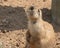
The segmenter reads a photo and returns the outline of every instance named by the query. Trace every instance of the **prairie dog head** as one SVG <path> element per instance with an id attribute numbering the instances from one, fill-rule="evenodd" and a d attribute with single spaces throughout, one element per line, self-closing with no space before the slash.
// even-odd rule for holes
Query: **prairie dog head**
<path id="1" fill-rule="evenodd" d="M 42 12 L 41 9 L 34 8 L 36 7 L 34 6 L 30 6 L 26 11 L 26 12 L 28 19 L 32 20 L 36 20 L 40 18 L 41 20 L 42 16 Z"/>

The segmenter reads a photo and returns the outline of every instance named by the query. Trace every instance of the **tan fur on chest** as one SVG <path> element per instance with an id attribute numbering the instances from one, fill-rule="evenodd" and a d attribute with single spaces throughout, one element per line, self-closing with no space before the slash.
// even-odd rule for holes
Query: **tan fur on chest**
<path id="1" fill-rule="evenodd" d="M 45 38 L 45 33 L 47 33 L 43 31 L 46 29 L 43 28 L 43 24 L 38 22 L 38 21 L 34 24 L 30 22 L 28 24 L 28 29 L 29 29 L 32 36 L 36 36 L 39 35 L 37 36 L 43 35 Z"/>
<path id="2" fill-rule="evenodd" d="M 28 24 L 28 28 L 30 30 L 31 37 L 34 37 L 34 38 L 31 38 L 31 46 L 32 46 L 32 43 L 34 47 L 37 48 L 37 47 L 41 47 L 41 48 L 48 48 L 49 45 L 49 48 L 52 47 L 54 44 L 55 43 L 55 34 L 54 31 L 51 25 L 47 23 L 46 23 L 46 25 L 45 25 L 45 21 L 44 24 L 42 24 L 38 22 L 36 24 L 32 24 L 30 23 Z M 35 38 L 36 40 L 33 39 Z M 47 25 L 47 26 L 46 25 Z M 50 28 L 49 28 L 50 27 Z M 39 39 L 39 40 L 38 39 Z M 34 43 L 34 44 L 33 43 Z M 40 43 L 40 44 L 39 44 Z M 51 44 L 52 43 L 52 44 Z M 32 47 L 31 47 L 32 48 Z"/>

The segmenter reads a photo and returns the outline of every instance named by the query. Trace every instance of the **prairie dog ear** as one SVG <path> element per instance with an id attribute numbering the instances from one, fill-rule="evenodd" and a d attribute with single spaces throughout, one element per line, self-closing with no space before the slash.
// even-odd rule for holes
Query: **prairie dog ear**
<path id="1" fill-rule="evenodd" d="M 42 10 L 40 9 L 38 9 L 39 16 L 42 18 Z"/>
<path id="2" fill-rule="evenodd" d="M 25 11 L 26 12 L 28 8 L 28 7 L 29 6 L 25 6 L 23 7 Z"/>

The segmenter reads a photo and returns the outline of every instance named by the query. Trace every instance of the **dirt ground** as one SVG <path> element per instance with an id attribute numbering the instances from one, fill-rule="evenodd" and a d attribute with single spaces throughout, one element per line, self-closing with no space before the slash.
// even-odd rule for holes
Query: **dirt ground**
<path id="1" fill-rule="evenodd" d="M 26 14 L 24 10 L 23 7 L 20 7 L 18 6 L 18 7 L 11 7 L 18 4 L 18 3 L 15 4 L 15 3 L 13 3 L 14 5 L 11 6 L 9 6 L 9 4 L 8 4 L 9 2 L 6 3 L 5 1 L 3 4 L 0 5 L 0 48 L 25 48 L 25 45 L 26 45 L 26 32 L 27 32 L 27 22 L 28 20 L 27 20 Z M 51 12 L 50 12 L 51 10 L 46 10 L 46 9 L 43 9 L 43 18 L 46 21 L 50 23 L 53 24 L 54 29 L 57 37 L 57 40 L 56 40 L 57 43 L 56 43 L 56 48 L 60 48 L 60 30 L 59 30 L 59 25 L 55 24 L 55 23 L 52 23 L 52 17 L 51 17 Z M 49 7 L 49 4 L 45 6 L 48 6 L 48 7 L 51 8 Z M 6 5 L 8 5 L 7 7 Z M 11 1 L 10 4 L 11 4 Z M 6 1 L 6 0 L 5 0 Z M 16 1 L 15 2 L 16 2 Z M 46 14 L 47 13 L 47 14 Z"/>

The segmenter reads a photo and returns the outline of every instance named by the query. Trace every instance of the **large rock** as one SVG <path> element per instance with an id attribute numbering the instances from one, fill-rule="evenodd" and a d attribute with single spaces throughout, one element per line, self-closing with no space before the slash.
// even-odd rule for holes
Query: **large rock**
<path id="1" fill-rule="evenodd" d="M 53 21 L 58 24 L 60 25 L 60 0 L 52 0 L 52 13 Z"/>

